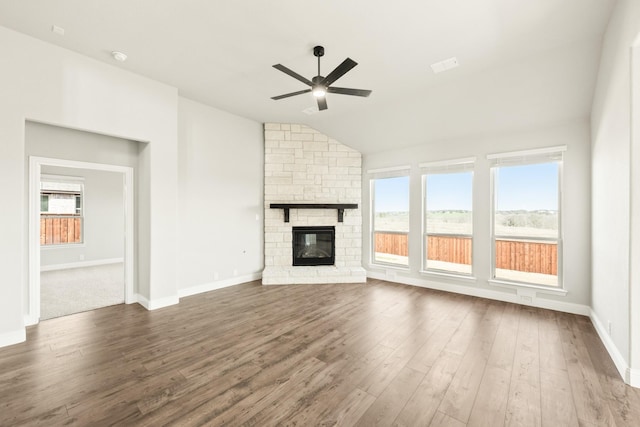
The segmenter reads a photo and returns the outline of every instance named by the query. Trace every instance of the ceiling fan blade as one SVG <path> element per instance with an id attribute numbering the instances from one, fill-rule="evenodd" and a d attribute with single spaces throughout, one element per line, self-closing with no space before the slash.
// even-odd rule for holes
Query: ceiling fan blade
<path id="1" fill-rule="evenodd" d="M 286 67 L 280 64 L 275 64 L 277 65 L 273 65 L 273 67 L 304 83 L 309 86 L 312 86 L 313 84 L 311 81 L 302 76 Z"/>
<path id="2" fill-rule="evenodd" d="M 328 87 L 327 90 L 328 93 L 333 93 L 347 95 L 359 96 L 364 97 L 368 97 L 372 92 L 371 90 L 355 89 L 350 88 L 332 87 Z"/>
<path id="3" fill-rule="evenodd" d="M 311 89 L 307 89 L 299 91 L 273 97 L 270 99 L 277 100 L 302 94 L 306 93 L 311 92 Z"/>
<path id="4" fill-rule="evenodd" d="M 326 98 L 324 97 L 318 97 L 317 100 L 318 108 L 320 111 L 325 110 L 328 108 L 327 105 Z"/>
<path id="5" fill-rule="evenodd" d="M 350 70 L 358 64 L 351 59 L 347 58 L 337 67 L 328 75 L 325 78 L 322 83 L 325 87 L 330 85 Z"/>

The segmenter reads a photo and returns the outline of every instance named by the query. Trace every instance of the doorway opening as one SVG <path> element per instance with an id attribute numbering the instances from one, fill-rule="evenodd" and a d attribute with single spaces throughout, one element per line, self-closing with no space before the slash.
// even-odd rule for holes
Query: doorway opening
<path id="1" fill-rule="evenodd" d="M 125 302 L 134 303 L 134 175 L 131 167 L 31 156 L 29 162 L 29 288 L 27 324 L 36 324 L 40 320 Z M 116 234 L 116 239 L 105 239 L 110 234 Z"/>

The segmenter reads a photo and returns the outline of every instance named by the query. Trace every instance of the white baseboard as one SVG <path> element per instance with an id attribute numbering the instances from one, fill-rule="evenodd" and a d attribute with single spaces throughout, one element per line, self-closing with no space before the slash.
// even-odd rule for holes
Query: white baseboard
<path id="1" fill-rule="evenodd" d="M 590 310 L 590 314 L 589 316 L 596 331 L 613 361 L 615 366 L 625 383 L 629 384 L 635 387 L 640 387 L 640 375 L 637 371 L 633 373 L 636 381 L 632 382 L 632 372 L 624 358 L 608 333 L 604 325 L 593 310 Z"/>
<path id="2" fill-rule="evenodd" d="M 173 305 L 179 304 L 179 300 L 178 295 L 174 296 L 150 300 L 145 297 L 141 295 L 137 294 L 136 299 L 138 303 L 148 310 L 154 310 L 159 309 Z"/>
<path id="3" fill-rule="evenodd" d="M 179 290 L 177 296 L 168 297 L 157 299 L 151 301 L 145 297 L 139 294 L 134 295 L 137 302 L 148 310 L 154 310 L 174 305 L 179 303 L 179 298 L 219 289 L 260 279 L 261 277 L 261 273 L 254 273 L 249 275 L 235 277 L 210 283 L 195 286 Z"/>
<path id="4" fill-rule="evenodd" d="M 8 346 L 20 343 L 26 341 L 26 330 L 23 328 L 19 330 L 3 333 L 0 334 L 0 347 Z"/>
<path id="5" fill-rule="evenodd" d="M 24 317 L 24 320 L 25 326 L 30 326 L 35 325 L 39 323 L 39 319 L 36 318 L 30 315 L 26 314 Z"/>
<path id="6" fill-rule="evenodd" d="M 629 369 L 629 380 L 628 384 L 631 386 L 635 388 L 640 388 L 640 370 L 636 369 Z"/>
<path id="7" fill-rule="evenodd" d="M 113 258 L 111 259 L 107 259 L 88 261 L 82 261 L 70 263 L 41 266 L 40 271 L 51 271 L 67 269 L 87 267 L 119 263 L 123 263 L 125 258 Z"/>
<path id="8" fill-rule="evenodd" d="M 465 286 L 431 280 L 426 280 L 403 276 L 396 274 L 392 281 L 398 283 L 427 288 L 495 300 L 513 303 L 581 315 L 589 316 L 590 312 L 590 307 L 585 305 L 565 302 L 541 298 L 532 298 L 530 302 L 524 302 L 516 294 L 497 291 L 471 286 Z M 390 281 L 385 272 L 378 272 L 368 270 L 366 276 L 374 279 Z"/>
<path id="9" fill-rule="evenodd" d="M 248 275 L 240 276 L 203 284 L 181 289 L 177 292 L 180 298 L 190 296 L 215 290 L 261 279 L 262 275 L 261 272 L 256 272 Z"/>

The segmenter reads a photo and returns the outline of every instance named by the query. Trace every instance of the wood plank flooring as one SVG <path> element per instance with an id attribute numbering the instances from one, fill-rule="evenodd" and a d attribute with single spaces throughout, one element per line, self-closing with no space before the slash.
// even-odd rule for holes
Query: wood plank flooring
<path id="1" fill-rule="evenodd" d="M 368 284 L 268 286 L 253 282 L 182 299 L 179 305 L 150 312 L 137 305 L 121 305 L 46 321 L 27 329 L 27 343 L 0 349 L 0 426 L 44 425 L 237 426 L 334 426 L 640 426 L 640 391 L 624 385 L 588 318 L 562 313 L 372 280 Z"/>

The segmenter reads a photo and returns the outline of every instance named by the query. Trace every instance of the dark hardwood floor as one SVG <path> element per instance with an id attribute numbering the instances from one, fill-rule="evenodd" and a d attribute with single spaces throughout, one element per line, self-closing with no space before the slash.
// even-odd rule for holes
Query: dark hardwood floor
<path id="1" fill-rule="evenodd" d="M 331 425 L 464 426 L 640 426 L 640 391 L 624 385 L 588 318 L 414 287 L 372 280 L 366 285 L 301 285 L 264 287 L 255 282 L 185 298 L 178 305 L 150 312 L 137 305 L 121 305 L 46 321 L 28 329 L 26 343 L 0 349 L 0 426 L 35 425 L 141 425 L 145 426 L 178 425 L 327 426 Z"/>

